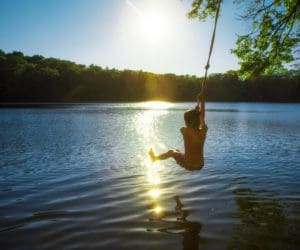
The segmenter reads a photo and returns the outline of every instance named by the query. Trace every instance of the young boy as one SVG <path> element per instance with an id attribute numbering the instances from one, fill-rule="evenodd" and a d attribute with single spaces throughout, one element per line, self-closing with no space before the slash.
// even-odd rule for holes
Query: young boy
<path id="1" fill-rule="evenodd" d="M 195 109 L 189 110 L 184 113 L 184 118 L 186 127 L 182 127 L 180 130 L 183 136 L 184 142 L 185 152 L 183 153 L 177 150 L 170 150 L 160 155 L 156 156 L 151 148 L 149 154 L 152 160 L 153 161 L 160 160 L 164 160 L 173 157 L 179 165 L 188 170 L 192 170 L 201 169 L 204 165 L 203 149 L 206 135 L 208 128 L 205 123 L 205 106 L 204 95 L 201 93 L 199 96 L 200 104 L 200 109 L 198 104 Z"/>

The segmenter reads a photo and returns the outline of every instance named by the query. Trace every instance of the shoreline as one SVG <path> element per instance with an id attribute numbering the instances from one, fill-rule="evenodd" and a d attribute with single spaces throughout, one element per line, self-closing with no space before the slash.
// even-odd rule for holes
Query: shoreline
<path id="1" fill-rule="evenodd" d="M 20 107 L 23 108 L 52 106 L 79 105 L 87 105 L 108 104 L 130 104 L 148 102 L 154 102 L 159 100 L 147 100 L 145 101 L 110 101 L 88 102 L 6 102 L 0 103 L 0 108 L 16 108 Z M 207 103 L 227 103 L 254 104 L 300 104 L 300 101 L 289 101 L 285 102 L 273 101 L 207 101 Z M 179 103 L 193 103 L 196 101 L 164 101 L 162 102 Z"/>

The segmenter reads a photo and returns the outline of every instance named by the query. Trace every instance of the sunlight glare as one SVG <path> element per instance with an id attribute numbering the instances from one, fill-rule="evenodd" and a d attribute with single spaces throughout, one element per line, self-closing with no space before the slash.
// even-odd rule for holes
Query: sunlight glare
<path id="1" fill-rule="evenodd" d="M 161 101 L 147 101 L 149 102 L 145 102 L 141 103 L 141 107 L 146 108 L 158 110 L 161 109 L 168 109 L 173 106 L 173 104 L 169 102 Z"/>
<path id="2" fill-rule="evenodd" d="M 157 101 L 152 101 L 150 102 L 144 102 L 139 105 L 142 110 L 138 113 L 135 120 L 136 130 L 140 140 L 142 140 L 145 150 L 145 154 L 141 154 L 141 164 L 146 170 L 146 176 L 149 187 L 148 193 L 148 197 L 156 202 L 158 202 L 162 193 L 159 187 L 161 183 L 160 172 L 162 165 L 162 161 L 154 161 L 153 163 L 148 154 L 150 148 L 165 147 L 165 146 L 157 137 L 157 130 L 156 126 L 157 120 L 169 112 L 166 109 L 170 108 L 173 104 L 167 102 Z M 162 209 L 160 206 L 156 205 L 153 210 L 156 216 L 161 216 Z"/>
<path id="3" fill-rule="evenodd" d="M 157 214 L 159 214 L 162 210 L 163 209 L 159 206 L 157 206 L 152 210 Z"/>
<path id="4" fill-rule="evenodd" d="M 162 8 L 163 5 L 158 2 L 156 4 L 152 2 L 151 7 L 148 6 L 146 7 L 140 4 L 138 6 L 133 2 L 129 0 L 126 0 L 126 4 L 134 11 L 139 18 L 139 22 L 137 22 L 139 26 L 140 32 L 140 37 L 147 42 L 154 44 L 158 44 L 162 42 L 166 38 L 170 37 L 170 31 L 172 30 L 170 27 L 170 18 L 169 13 L 166 9 Z"/>
<path id="5" fill-rule="evenodd" d="M 149 194 L 153 199 L 157 199 L 161 194 L 161 192 L 159 188 L 154 188 L 150 190 L 149 193 Z"/>
<path id="6" fill-rule="evenodd" d="M 157 168 L 150 168 L 152 169 L 148 169 L 147 178 L 149 184 L 156 186 L 160 184 L 161 182 L 160 177 L 158 173 Z"/>
<path id="7" fill-rule="evenodd" d="M 163 39 L 167 34 L 167 23 L 165 19 L 162 15 L 160 15 L 157 13 L 151 13 L 153 14 L 144 15 L 141 22 L 141 31 L 144 37 L 149 41 L 153 43 L 155 43 Z"/>

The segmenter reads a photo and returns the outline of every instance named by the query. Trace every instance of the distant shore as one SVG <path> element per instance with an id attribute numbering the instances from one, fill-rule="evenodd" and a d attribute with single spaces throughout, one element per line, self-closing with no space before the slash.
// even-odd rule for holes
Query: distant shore
<path id="1" fill-rule="evenodd" d="M 6 53 L 0 50 L 0 106 L 9 106 L 16 103 L 28 104 L 45 103 L 66 104 L 70 103 L 139 102 L 150 100 L 163 100 L 171 102 L 196 102 L 203 78 L 192 75 L 158 74 L 141 71 L 109 69 L 94 65 L 87 66 L 64 60 L 52 58 L 46 58 L 40 55 L 26 56 L 21 52 Z M 213 102 L 263 102 L 300 103 L 300 70 L 289 70 L 277 75 L 265 75 L 249 80 L 241 80 L 236 71 L 229 71 L 225 73 L 215 73 L 209 75 L 205 90 L 206 100 Z"/>
<path id="2" fill-rule="evenodd" d="M 94 105 L 106 103 L 118 104 L 127 103 L 127 104 L 134 103 L 140 103 L 138 102 L 21 102 L 23 103 L 17 102 L 7 102 L 5 103 L 0 103 L 0 108 L 36 108 L 53 107 L 57 106 L 58 107 L 73 105 Z M 269 102 L 248 101 L 235 102 L 225 101 L 208 101 L 208 103 L 242 103 L 240 104 L 247 103 L 268 104 L 285 104 L 283 103 L 290 104 L 300 104 L 300 101 L 294 102 L 273 102 L 269 101 Z M 196 101 L 188 101 L 186 102 L 171 102 L 174 103 L 192 103 Z M 143 102 L 150 102 L 155 101 L 157 100 L 147 100 Z M 142 102 L 144 101 L 139 101 Z"/>

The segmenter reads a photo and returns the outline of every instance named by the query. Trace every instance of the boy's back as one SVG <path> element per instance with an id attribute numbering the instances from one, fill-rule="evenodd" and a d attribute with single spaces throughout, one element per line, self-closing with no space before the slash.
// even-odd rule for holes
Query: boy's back
<path id="1" fill-rule="evenodd" d="M 185 127 L 181 129 L 182 135 L 183 135 L 185 150 L 185 157 L 187 165 L 193 168 L 198 168 L 203 166 L 204 164 L 203 149 L 207 131 L 208 129 L 206 125 L 204 125 L 201 129 L 197 130 L 194 129 L 189 127 Z"/>

